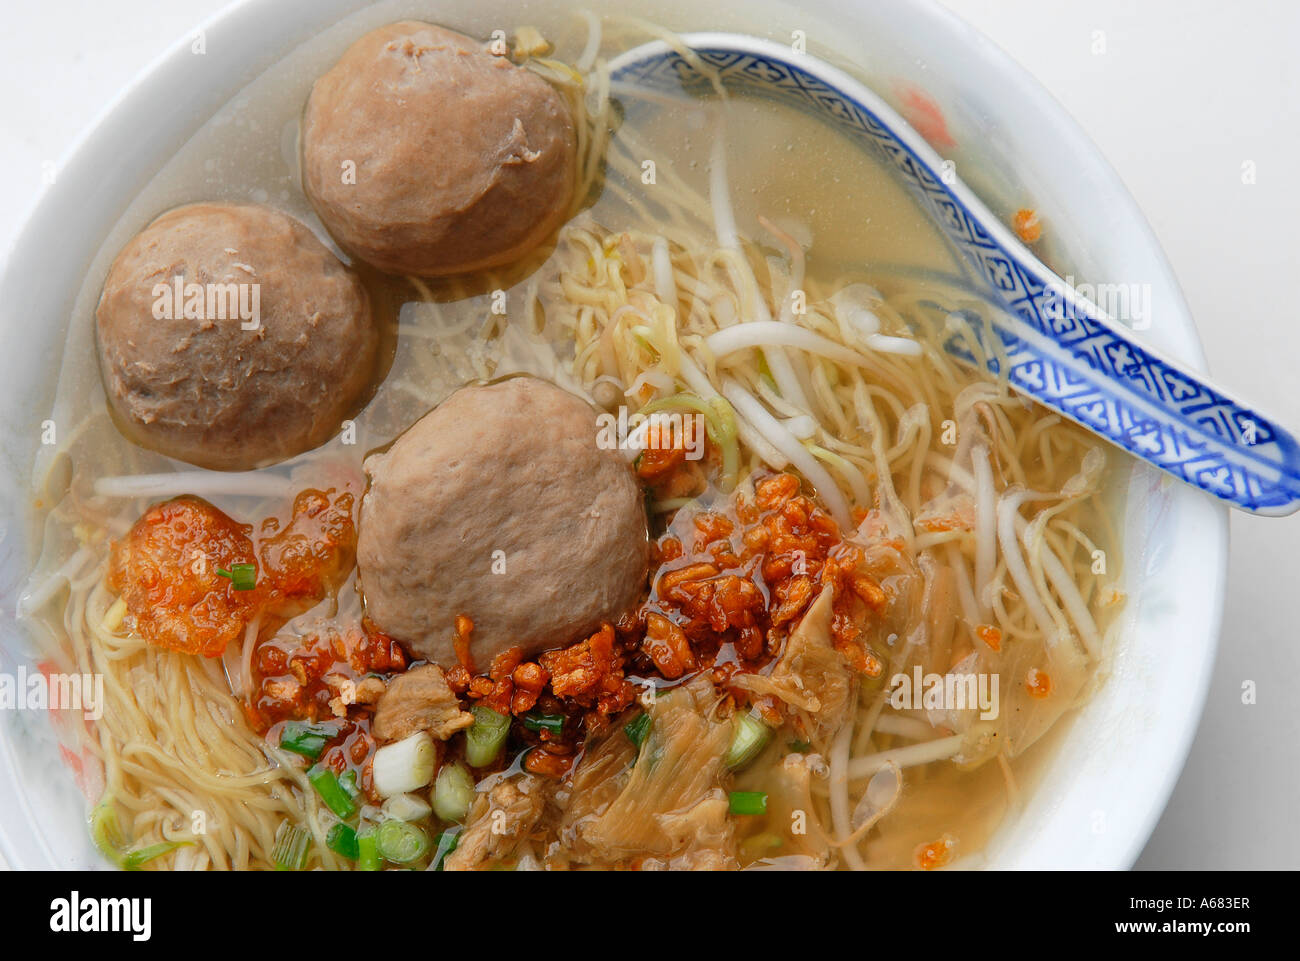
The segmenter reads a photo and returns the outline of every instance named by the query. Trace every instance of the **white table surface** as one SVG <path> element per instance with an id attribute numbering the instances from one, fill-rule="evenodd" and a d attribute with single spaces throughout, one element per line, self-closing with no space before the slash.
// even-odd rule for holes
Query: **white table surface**
<path id="1" fill-rule="evenodd" d="M 1300 269 L 1300 170 L 1300 57 L 1300 2 L 1285 0 L 942 0 L 1026 66 L 1085 128 L 1120 174 L 1156 229 L 1195 314 L 1215 375 L 1300 429 L 1300 313 L 1288 295 Z M 1232 520 L 1232 547 L 1224 632 L 1209 699 L 1192 753 L 1168 808 L 1138 864 L 1144 868 L 1300 868 L 1300 832 L 1294 827 L 1300 800 L 1300 707 L 1294 686 L 1300 678 L 1300 651 L 1295 624 L 1300 520 L 1236 517 Z M 223 4 L 226 0 L 43 0 L 7 4 L 0 45 L 0 250 L 8 242 L 42 183 L 42 174 L 141 66 Z M 1257 704 L 1241 704 L 1244 681 L 1256 682 Z M 1257 183 L 1242 184 L 1242 164 L 1255 163 Z M 1104 32 L 1105 54 L 1093 53 L 1096 30 Z"/>

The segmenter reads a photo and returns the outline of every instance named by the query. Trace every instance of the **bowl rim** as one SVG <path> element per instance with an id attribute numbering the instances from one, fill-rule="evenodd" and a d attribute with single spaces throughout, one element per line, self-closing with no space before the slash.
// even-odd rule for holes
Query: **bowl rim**
<path id="1" fill-rule="evenodd" d="M 101 190 L 97 166 L 109 144 L 140 134 L 150 115 L 171 117 L 172 130 L 144 131 L 149 140 L 144 148 L 156 153 L 166 142 L 183 143 L 221 106 L 289 49 L 370 4 L 363 0 L 235 0 L 207 17 L 150 61 L 104 106 L 62 154 L 57 164 L 58 178 L 33 197 L 0 257 L 0 305 L 15 302 L 7 294 L 20 278 L 44 266 L 31 250 L 49 250 L 51 241 L 38 238 L 59 223 L 75 222 L 75 195 Z M 1180 315 L 1170 352 L 1203 372 L 1207 362 L 1195 325 L 1167 259 L 1146 218 L 1116 172 L 1080 126 L 1038 80 L 993 41 L 936 0 L 910 0 L 902 12 L 959 44 L 993 76 L 1010 86 L 1051 126 L 1053 135 L 1068 140 L 1112 203 L 1123 207 L 1175 299 L 1168 312 Z M 1223 618 L 1228 556 L 1228 508 L 1213 504 L 1199 528 L 1204 583 L 1198 597 L 1204 629 L 1179 731 L 1159 761 L 1159 777 L 1139 803 L 1138 817 L 1110 837 L 1100 867 L 1130 868 L 1144 847 L 1171 796 L 1194 741 L 1205 706 Z M 194 65 L 189 46 L 196 31 L 234 40 L 250 49 L 234 79 L 217 75 L 215 64 Z M 0 724 L 0 799 L 15 804 L 29 817 L 33 814 L 6 723 Z M 18 839 L 18 833 L 0 822 L 0 853 L 12 868 L 54 863 L 43 839 Z M 853 10 L 850 0 L 822 0 L 820 13 L 828 19 Z M 0 323 L 6 342 L 13 342 L 18 320 L 8 308 Z M 1170 498 L 1184 504 L 1204 496 L 1187 489 L 1171 491 Z M 292 7 L 302 14 L 295 27 L 282 28 L 284 10 Z M 176 120 L 176 91 L 187 92 L 185 120 Z M 141 186 L 155 173 L 153 169 L 125 176 Z M 267 29 L 264 21 L 272 7 L 278 8 L 277 29 Z M 92 231 L 91 251 L 101 246 L 106 229 Z M 60 355 L 68 337 L 64 331 L 57 346 Z M 204 88 L 195 83 L 195 73 L 208 83 Z"/>

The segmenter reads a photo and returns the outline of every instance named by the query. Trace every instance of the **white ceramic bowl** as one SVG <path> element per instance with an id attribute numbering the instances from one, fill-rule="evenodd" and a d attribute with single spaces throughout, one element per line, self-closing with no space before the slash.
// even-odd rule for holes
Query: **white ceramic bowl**
<path id="1" fill-rule="evenodd" d="M 566 15 L 567 4 L 542 2 L 527 6 L 495 0 L 386 0 L 242 0 L 204 24 L 207 54 L 195 57 L 186 39 L 164 54 L 112 103 L 60 165 L 59 181 L 40 197 L 5 260 L 0 285 L 0 430 L 5 440 L 0 478 L 0 670 L 12 672 L 33 655 L 14 618 L 17 592 L 31 564 L 30 472 L 77 296 L 106 237 L 137 193 L 225 102 L 303 41 L 328 29 L 338 49 L 371 26 L 408 16 L 437 20 L 482 36 L 527 21 L 545 26 Z M 1029 200 L 1054 227 L 1048 259 L 1081 282 L 1144 282 L 1150 285 L 1157 323 L 1145 335 L 1154 346 L 1197 367 L 1205 366 L 1196 333 L 1171 271 L 1151 231 L 1112 169 L 1053 99 L 992 43 L 929 0 L 866 5 L 850 0 L 802 0 L 797 8 L 763 0 L 740 14 L 732 5 L 664 0 L 654 18 L 678 30 L 762 31 L 782 41 L 803 30 L 810 49 L 853 71 L 905 114 L 919 90 L 942 110 L 955 146 L 942 151 L 995 212 L 1006 215 Z M 1062 738 L 1023 811 L 990 844 L 981 863 L 1014 868 L 1127 868 L 1137 858 L 1169 796 L 1189 748 L 1205 698 L 1221 616 L 1227 548 L 1227 511 L 1190 490 L 1139 468 L 1134 474 L 1124 525 L 1126 624 L 1101 686 Z M 0 852 L 12 867 L 80 867 L 101 865 L 86 835 L 83 802 L 43 716 L 9 710 L 0 717 Z M 625 2 L 582 3 L 597 10 L 619 12 Z"/>

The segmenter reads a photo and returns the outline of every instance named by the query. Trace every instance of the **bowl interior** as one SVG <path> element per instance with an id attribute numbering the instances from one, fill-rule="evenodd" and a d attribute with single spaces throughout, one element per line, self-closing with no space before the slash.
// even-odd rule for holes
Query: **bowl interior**
<path id="1" fill-rule="evenodd" d="M 87 318 L 120 233 L 141 227 L 122 221 L 138 192 L 204 128 L 207 118 L 304 41 L 323 32 L 337 52 L 367 28 L 407 16 L 436 20 L 479 35 L 527 21 L 544 29 L 573 15 L 561 3 L 438 2 L 339 0 L 243 0 L 205 24 L 206 54 L 196 57 L 188 39 L 161 56 L 115 101 L 60 166 L 59 181 L 42 196 L 6 258 L 0 289 L 6 350 L 0 353 L 0 415 L 7 438 L 0 504 L 0 670 L 13 673 L 38 659 L 13 614 L 39 532 L 33 525 L 33 469 L 63 350 L 90 350 L 88 323 L 69 327 L 71 317 Z M 836 0 L 788 4 L 775 0 L 702 12 L 684 0 L 665 0 L 649 12 L 652 19 L 676 30 L 726 30 L 761 34 L 785 43 L 804 38 L 809 49 L 855 74 L 910 120 L 919 110 L 942 123 L 923 132 L 994 212 L 1005 218 L 1021 206 L 1035 207 L 1049 226 L 1045 260 L 1080 281 L 1148 283 L 1155 322 L 1144 334 L 1153 346 L 1200 368 L 1205 364 L 1187 308 L 1154 237 L 1114 172 L 1049 96 L 989 42 L 928 0 L 879 6 Z M 1058 741 L 1019 817 L 1011 820 L 975 863 L 998 867 L 1128 867 L 1137 856 L 1167 799 L 1192 739 L 1207 687 L 1221 613 L 1227 512 L 1198 494 L 1140 466 L 1132 474 L 1122 516 L 1123 584 L 1130 601 L 1102 683 Z M 33 712 L 9 711 L 0 720 L 0 852 L 17 867 L 74 867 L 101 864 L 86 835 L 84 801 L 45 716 Z M 312 78 L 287 72 L 286 82 L 303 96 Z M 617 15 L 622 4 L 609 0 L 584 6 Z M 280 130 L 267 133 L 280 150 Z"/>

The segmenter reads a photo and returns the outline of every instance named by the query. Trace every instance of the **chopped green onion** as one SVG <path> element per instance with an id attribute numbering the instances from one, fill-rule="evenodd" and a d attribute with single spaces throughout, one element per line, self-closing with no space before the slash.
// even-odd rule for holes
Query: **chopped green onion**
<path id="1" fill-rule="evenodd" d="M 752 762 L 767 745 L 771 738 L 772 733 L 769 727 L 752 714 L 737 715 L 734 724 L 732 739 L 725 760 L 727 767 L 733 770 L 739 770 Z"/>
<path id="2" fill-rule="evenodd" d="M 191 845 L 191 841 L 169 841 L 152 844 L 127 852 L 122 851 L 124 841 L 115 803 L 111 795 L 106 793 L 90 813 L 90 834 L 97 847 L 112 861 L 127 871 L 139 870 L 142 865 L 181 847 Z"/>
<path id="3" fill-rule="evenodd" d="M 124 870 L 131 871 L 139 870 L 144 864 L 181 847 L 189 845 L 193 842 L 185 841 L 171 841 L 169 842 L 162 842 L 140 848 L 126 854 L 121 863 Z"/>
<path id="4" fill-rule="evenodd" d="M 436 777 L 433 801 L 433 809 L 440 819 L 451 822 L 459 822 L 464 820 L 475 797 L 475 789 L 474 782 L 468 770 L 462 764 L 445 764 Z"/>
<path id="5" fill-rule="evenodd" d="M 648 737 L 650 732 L 652 721 L 649 713 L 643 713 L 623 727 L 626 735 L 639 750 Z"/>
<path id="6" fill-rule="evenodd" d="M 766 813 L 767 799 L 767 792 L 743 791 L 732 791 L 729 795 L 729 813 L 736 815 L 760 815 Z"/>
<path id="7" fill-rule="evenodd" d="M 744 853 L 755 859 L 764 857 L 783 846 L 784 842 L 780 836 L 770 832 L 762 832 L 745 839 L 741 844 L 741 848 Z"/>
<path id="8" fill-rule="evenodd" d="M 337 735 L 337 729 L 333 726 L 321 724 L 313 724 L 297 721 L 288 721 L 282 730 L 280 744 L 282 749 L 298 754 L 311 760 L 317 760 L 327 744 Z"/>
<path id="9" fill-rule="evenodd" d="M 356 831 L 348 825 L 340 822 L 333 825 L 327 834 L 326 844 L 329 848 L 340 855 L 354 861 L 358 860 L 360 854 L 358 837 Z"/>
<path id="10" fill-rule="evenodd" d="M 433 858 L 431 864 L 431 870 L 442 871 L 445 858 L 455 851 L 458 844 L 459 830 L 443 832 L 439 834 L 435 841 Z"/>
<path id="11" fill-rule="evenodd" d="M 217 575 L 231 579 L 234 590 L 241 591 L 253 590 L 256 583 L 256 566 L 252 563 L 237 563 L 231 565 L 231 569 L 227 570 L 217 567 Z"/>
<path id="12" fill-rule="evenodd" d="M 375 829 L 370 825 L 365 825 L 356 835 L 358 853 L 356 858 L 358 871 L 380 871 L 381 861 L 377 845 Z"/>
<path id="13" fill-rule="evenodd" d="M 412 824 L 396 820 L 382 822 L 375 834 L 379 856 L 394 863 L 405 864 L 420 859 L 429 849 L 429 840 L 427 834 L 420 828 Z"/>
<path id="14" fill-rule="evenodd" d="M 381 747 L 374 753 L 371 769 L 372 784 L 376 793 L 384 798 L 417 790 L 429 784 L 435 775 L 438 759 L 438 749 L 428 732 L 420 730 L 401 740 Z"/>
<path id="15" fill-rule="evenodd" d="M 707 436 L 722 452 L 722 470 L 724 486 L 728 489 L 734 487 L 738 478 L 740 453 L 737 437 L 737 424 L 734 410 L 729 402 L 720 396 L 706 401 L 693 393 L 681 393 L 651 402 L 638 412 L 644 417 L 663 410 L 683 408 L 694 411 L 704 416 Z M 760 352 L 760 370 L 765 362 Z"/>
<path id="16" fill-rule="evenodd" d="M 810 742 L 805 740 L 797 740 L 789 743 L 789 748 L 792 753 L 808 753 L 812 746 Z"/>
<path id="17" fill-rule="evenodd" d="M 341 785 L 335 772 L 325 765 L 317 764 L 308 773 L 308 780 L 316 790 L 324 804 L 337 816 L 343 820 L 348 820 L 357 813 L 357 805 Z"/>
<path id="18" fill-rule="evenodd" d="M 90 832 L 93 841 L 105 856 L 115 863 L 120 863 L 122 857 L 120 849 L 123 843 L 122 834 L 115 803 L 110 795 L 106 794 L 90 813 Z"/>
<path id="19" fill-rule="evenodd" d="M 432 811 L 432 806 L 419 796 L 409 793 L 403 793 L 388 798 L 383 802 L 382 810 L 385 818 L 411 822 L 422 820 L 430 815 Z"/>
<path id="20" fill-rule="evenodd" d="M 309 851 L 310 833 L 304 828 L 284 820 L 277 832 L 273 860 L 277 870 L 299 871 L 305 869 Z"/>
<path id="21" fill-rule="evenodd" d="M 506 741 L 510 724 L 510 718 L 482 704 L 473 706 L 471 711 L 476 722 L 466 730 L 466 761 L 473 767 L 484 767 L 495 761 Z"/>
<path id="22" fill-rule="evenodd" d="M 562 731 L 566 716 L 560 714 L 550 715 L 539 714 L 531 712 L 522 716 L 521 721 L 527 729 L 536 732 L 545 731 L 558 736 Z"/>
<path id="23" fill-rule="evenodd" d="M 339 784 L 347 794 L 353 801 L 357 801 L 361 796 L 361 790 L 359 786 L 357 773 L 355 769 L 349 769 L 343 773 L 339 778 Z"/>

